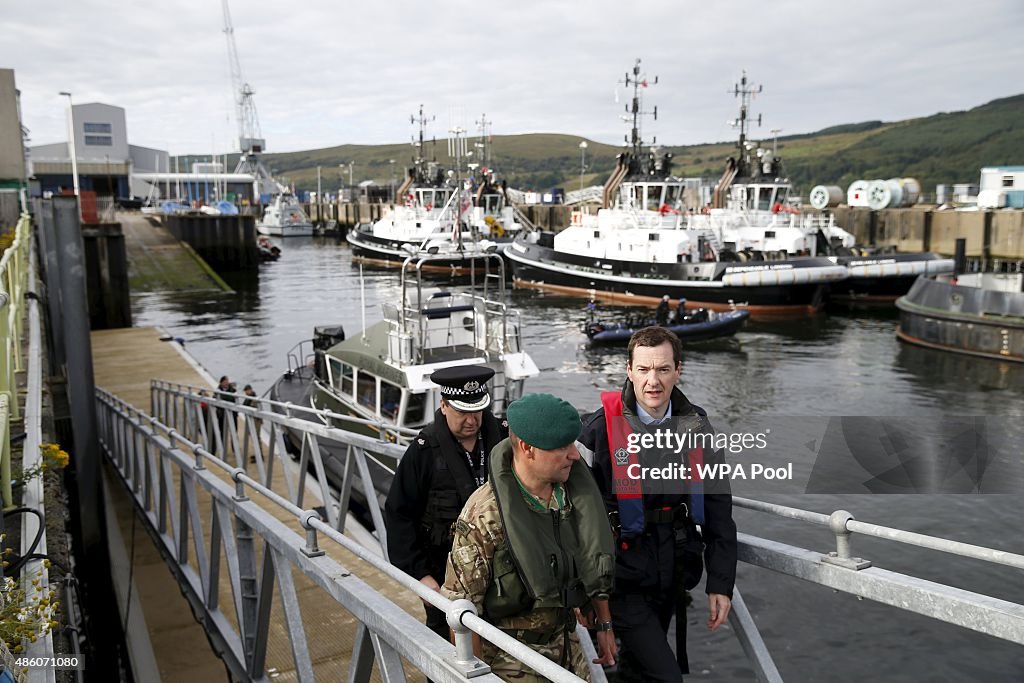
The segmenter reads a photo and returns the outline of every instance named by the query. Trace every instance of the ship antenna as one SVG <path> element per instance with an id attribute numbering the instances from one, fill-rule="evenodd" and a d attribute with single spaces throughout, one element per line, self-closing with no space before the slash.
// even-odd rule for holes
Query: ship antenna
<path id="1" fill-rule="evenodd" d="M 414 114 L 410 116 L 410 123 L 419 124 L 419 138 L 418 143 L 414 141 L 412 146 L 416 147 L 416 155 L 414 159 L 414 166 L 421 182 L 427 181 L 424 154 L 424 136 L 427 124 L 435 120 L 436 116 L 432 115 L 428 118 L 424 112 L 422 103 L 419 108 L 418 116 Z"/>
<path id="2" fill-rule="evenodd" d="M 750 175 L 749 152 L 746 148 L 748 121 L 751 100 L 753 96 L 762 92 L 764 86 L 749 83 L 745 69 L 742 74 L 740 82 L 735 85 L 733 92 L 734 96 L 740 99 L 740 108 L 739 117 L 729 123 L 734 127 L 739 128 L 740 132 L 738 147 L 738 163 L 740 167 L 738 175 L 745 176 Z M 761 114 L 757 115 L 757 125 L 761 127 Z"/>
<path id="3" fill-rule="evenodd" d="M 454 203 L 454 225 L 453 229 L 456 237 L 457 249 L 461 254 L 463 250 L 461 217 L 462 213 L 462 195 L 463 191 L 460 170 L 463 158 L 467 155 L 466 140 L 463 136 L 466 130 L 458 126 L 449 129 L 450 136 L 448 142 L 448 148 L 449 156 L 455 159 L 454 166 L 455 191 L 456 195 Z"/>
<path id="4" fill-rule="evenodd" d="M 638 160 L 642 158 L 642 150 L 643 144 L 641 123 L 643 116 L 651 116 L 657 121 L 657 106 L 651 112 L 643 111 L 642 106 L 642 89 L 658 83 L 658 76 L 654 76 L 652 81 L 646 74 L 641 73 L 641 59 L 637 57 L 631 73 L 627 72 L 622 82 L 628 87 L 633 86 L 633 95 L 631 104 L 624 105 L 626 113 L 631 115 L 632 123 L 631 135 L 624 140 L 629 144 L 634 159 Z M 628 122 L 630 117 L 623 117 Z"/>

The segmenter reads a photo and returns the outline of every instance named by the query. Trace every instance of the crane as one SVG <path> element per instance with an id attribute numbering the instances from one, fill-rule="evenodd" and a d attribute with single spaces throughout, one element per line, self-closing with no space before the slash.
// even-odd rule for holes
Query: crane
<path id="1" fill-rule="evenodd" d="M 232 83 L 234 101 L 239 132 L 239 150 L 241 154 L 234 173 L 250 173 L 255 179 L 254 184 L 257 194 L 280 192 L 286 189 L 275 181 L 259 159 L 259 154 L 263 152 L 266 141 L 262 138 L 254 98 L 254 90 L 243 77 L 234 35 L 228 0 L 222 0 L 224 20 L 224 32 L 227 42 L 229 66 Z"/>

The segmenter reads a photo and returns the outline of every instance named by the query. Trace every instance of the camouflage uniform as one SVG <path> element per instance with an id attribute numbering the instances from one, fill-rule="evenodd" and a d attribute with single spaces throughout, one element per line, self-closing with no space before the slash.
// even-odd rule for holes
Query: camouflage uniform
<path id="1" fill-rule="evenodd" d="M 496 548 L 505 542 L 505 534 L 492 484 L 488 483 L 476 490 L 468 500 L 455 526 L 454 541 L 441 594 L 452 600 L 464 598 L 473 602 L 479 614 L 484 615 L 483 601 L 491 579 L 492 559 Z M 493 625 L 522 640 L 514 631 L 519 630 L 550 632 L 554 634 L 547 643 L 528 646 L 556 663 L 562 659 L 564 612 L 561 608 L 542 608 L 523 615 L 492 620 Z M 481 640 L 482 658 L 502 680 L 530 683 L 540 683 L 547 680 L 525 665 L 485 640 Z M 570 629 L 571 650 L 568 667 L 573 673 L 585 680 L 590 681 L 589 665 L 574 630 Z M 552 495 L 548 509 L 558 509 L 557 496 Z M 565 505 L 572 504 L 566 498 Z"/>

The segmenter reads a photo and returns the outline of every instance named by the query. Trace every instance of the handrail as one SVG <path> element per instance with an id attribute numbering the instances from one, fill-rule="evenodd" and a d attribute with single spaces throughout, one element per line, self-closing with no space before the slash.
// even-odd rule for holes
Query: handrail
<path id="1" fill-rule="evenodd" d="M 27 277 L 28 307 L 28 352 L 24 422 L 25 437 L 22 459 L 23 472 L 41 465 L 42 423 L 42 355 L 40 306 L 36 290 L 36 243 L 30 239 Z M 21 506 L 39 511 L 40 517 L 30 514 L 22 515 L 21 543 L 20 556 L 37 556 L 25 564 L 20 577 L 26 594 L 30 594 L 33 582 L 37 582 L 39 591 L 43 594 L 48 593 L 50 584 L 47 565 L 43 558 L 47 555 L 47 541 L 45 525 L 40 524 L 46 515 L 42 477 L 34 477 L 24 485 Z M 54 653 L 52 633 L 48 630 L 45 635 L 25 643 L 27 655 L 31 657 L 52 657 Z M 54 669 L 29 669 L 28 678 L 30 683 L 54 682 Z M 39 532 L 39 540 L 33 549 L 33 541 Z"/>
<path id="2" fill-rule="evenodd" d="M 838 557 L 849 556 L 849 538 L 853 532 L 874 537 L 1019 569 L 1024 569 L 1024 555 L 1003 551 L 899 529 L 858 521 L 847 511 L 839 510 L 827 515 L 776 504 L 744 498 L 734 497 L 733 502 L 735 506 L 810 523 L 820 526 L 829 527 L 836 536 L 837 546 L 836 552 Z"/>
<path id="3" fill-rule="evenodd" d="M 296 566 L 357 618 L 370 633 L 383 669 L 389 655 L 400 654 L 434 680 L 463 681 L 486 667 L 472 656 L 471 632 L 477 634 L 553 681 L 577 682 L 581 679 L 476 616 L 472 602 L 447 600 L 324 522 L 318 512 L 288 501 L 267 486 L 174 429 L 100 388 L 96 393 L 103 415 L 101 431 L 105 454 L 117 468 L 128 490 L 143 507 L 145 520 L 159 526 L 166 545 L 174 551 L 178 563 L 187 565 L 188 535 L 191 531 L 200 576 L 191 571 L 189 580 L 202 596 L 215 594 L 220 562 L 211 550 L 207 567 L 202 525 L 198 523 L 197 490 L 207 491 L 217 507 L 235 518 L 235 526 L 258 531 L 266 545 L 264 578 L 257 590 L 256 623 L 241 619 L 243 633 L 228 635 L 228 649 L 250 675 L 263 676 L 265 662 L 239 646 L 251 633 L 265 654 L 273 587 L 265 585 L 267 575 L 278 580 L 297 670 L 313 672 L 301 630 L 301 616 L 290 579 L 291 566 Z M 323 553 L 317 531 L 426 601 L 448 613 L 449 623 L 454 625 L 456 655 L 452 658 L 450 645 Z M 172 489 L 170 466 L 181 474 L 180 515 L 172 498 L 170 514 L 165 514 L 165 499 Z M 257 504 L 262 499 L 285 511 L 304 531 L 304 537 Z M 330 430 L 356 448 L 365 446 L 365 436 Z M 208 464 L 228 474 L 233 486 L 210 472 Z M 213 620 L 223 629 L 229 626 L 214 604 Z M 236 404 L 232 409 L 241 414 L 254 409 Z M 320 430 L 318 424 L 306 423 L 312 430 Z M 261 417 L 268 419 L 276 414 L 262 412 Z M 185 484 L 186 478 L 199 486 Z M 275 569 L 265 567 L 272 560 Z"/>

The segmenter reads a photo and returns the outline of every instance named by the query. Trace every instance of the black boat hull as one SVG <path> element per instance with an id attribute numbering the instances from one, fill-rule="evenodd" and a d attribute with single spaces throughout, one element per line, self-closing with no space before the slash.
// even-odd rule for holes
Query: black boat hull
<path id="1" fill-rule="evenodd" d="M 654 306 L 667 294 L 673 298 L 686 298 L 688 307 L 710 309 L 715 311 L 746 310 L 756 317 L 811 315 L 821 309 L 826 301 L 830 283 L 845 278 L 845 269 L 826 259 L 806 258 L 775 262 L 702 263 L 698 264 L 648 263 L 596 259 L 557 252 L 553 248 L 517 241 L 504 253 L 512 268 L 515 285 L 604 300 Z"/>
<path id="2" fill-rule="evenodd" d="M 419 249 L 420 243 L 381 239 L 363 230 L 353 230 L 346 234 L 346 239 L 351 246 L 355 257 L 364 262 L 385 267 L 401 267 L 408 257 Z M 432 260 L 421 268 L 425 271 L 436 272 L 468 271 L 472 266 L 479 271 L 484 269 L 479 261 L 473 265 L 474 258 L 478 259 L 482 251 L 475 249 L 449 259 L 440 259 Z M 487 249 L 485 253 L 496 253 L 501 251 L 496 245 Z"/>
<path id="3" fill-rule="evenodd" d="M 705 341 L 734 335 L 745 323 L 750 316 L 749 311 L 731 311 L 724 313 L 716 314 L 713 320 L 675 325 L 665 325 L 664 327 L 678 336 L 683 343 Z M 610 326 L 599 329 L 592 324 L 587 326 L 586 333 L 591 342 L 595 344 L 614 344 L 627 343 L 633 334 L 640 327 L 622 324 Z"/>
<path id="4" fill-rule="evenodd" d="M 1024 362 L 1024 293 L 999 291 L 967 286 L 920 277 L 907 295 L 897 300 L 896 304 L 900 311 L 900 321 L 897 335 L 901 340 L 921 346 L 1002 361 Z"/>
<path id="5" fill-rule="evenodd" d="M 919 275 L 931 275 L 948 274 L 954 272 L 954 261 L 935 253 L 917 253 L 895 254 L 873 257 L 860 257 L 842 256 L 836 257 L 837 263 L 848 268 L 850 275 L 848 279 L 832 286 L 829 299 L 838 303 L 852 305 L 892 304 L 898 298 L 908 293 Z"/>

